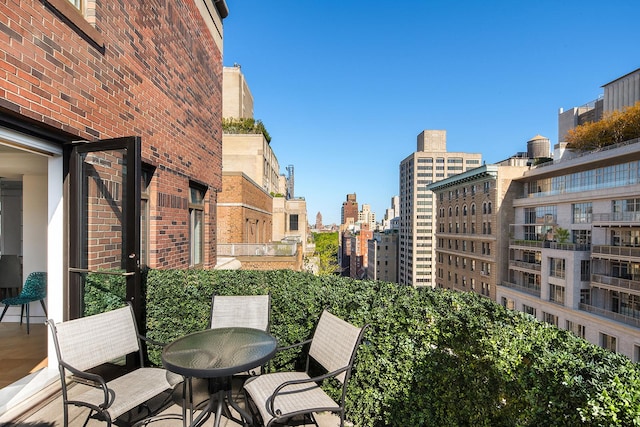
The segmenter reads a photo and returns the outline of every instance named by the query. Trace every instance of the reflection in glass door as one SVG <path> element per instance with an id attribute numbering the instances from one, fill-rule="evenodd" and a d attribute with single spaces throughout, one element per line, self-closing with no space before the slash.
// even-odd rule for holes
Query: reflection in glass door
<path id="1" fill-rule="evenodd" d="M 126 301 L 132 302 L 139 322 L 142 327 L 142 300 L 139 269 L 140 238 L 140 140 L 137 136 L 74 145 L 72 149 L 69 168 L 70 184 L 70 198 L 69 220 L 70 224 L 68 314 L 70 319 L 94 314 L 122 306 Z"/>

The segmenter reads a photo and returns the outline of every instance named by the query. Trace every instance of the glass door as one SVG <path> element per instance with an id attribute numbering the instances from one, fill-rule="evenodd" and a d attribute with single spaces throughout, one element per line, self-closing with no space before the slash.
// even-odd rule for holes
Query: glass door
<path id="1" fill-rule="evenodd" d="M 66 318 L 73 319 L 106 311 L 122 306 L 127 300 L 133 304 L 139 327 L 144 328 L 139 258 L 140 252 L 140 173 L 141 158 L 139 137 L 125 137 L 94 142 L 73 143 L 69 159 L 69 222 L 68 286 L 66 298 Z"/>

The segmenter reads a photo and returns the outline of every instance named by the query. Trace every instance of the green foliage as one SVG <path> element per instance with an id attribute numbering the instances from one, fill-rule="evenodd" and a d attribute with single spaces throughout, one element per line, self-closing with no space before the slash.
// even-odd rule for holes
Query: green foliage
<path id="1" fill-rule="evenodd" d="M 126 278 L 121 275 L 117 275 L 94 273 L 89 273 L 85 275 L 84 294 L 84 316 L 92 315 L 115 309 L 124 306 L 126 299 Z"/>
<path id="2" fill-rule="evenodd" d="M 579 126 L 569 131 L 566 138 L 569 143 L 569 148 L 573 148 L 583 150 L 591 150 L 634 139 L 640 137 L 640 102 L 637 102 L 634 106 L 628 107 L 620 111 L 615 111 L 605 114 L 601 120 L 594 122 L 589 122 Z"/>
<path id="3" fill-rule="evenodd" d="M 561 227 L 556 227 L 554 233 L 556 238 L 559 243 L 565 243 L 569 240 L 570 234 L 569 230 Z"/>
<path id="4" fill-rule="evenodd" d="M 261 120 L 256 120 L 252 118 L 223 118 L 222 126 L 223 130 L 223 133 L 230 134 L 262 134 L 267 141 L 270 142 L 271 138 L 264 125 Z"/>
<path id="5" fill-rule="evenodd" d="M 319 268 L 318 275 L 335 274 L 339 271 L 338 259 L 339 243 L 338 238 L 339 240 L 338 232 L 332 232 L 330 233 L 312 233 L 315 244 L 315 254 L 319 260 Z"/>
<path id="6" fill-rule="evenodd" d="M 164 343 L 187 333 L 207 327 L 211 294 L 272 294 L 271 332 L 282 347 L 310 338 L 321 311 L 327 307 L 335 314 L 356 325 L 370 325 L 358 353 L 347 397 L 347 418 L 359 426 L 640 426 L 640 371 L 637 365 L 622 356 L 594 346 L 570 333 L 537 321 L 525 314 L 509 310 L 475 294 L 428 289 L 420 289 L 383 282 L 360 281 L 338 276 L 318 276 L 286 270 L 270 271 L 151 271 L 148 276 L 147 309 L 148 336 Z M 271 368 L 277 370 L 301 367 L 304 359 L 298 349 L 276 354 Z M 337 398 L 335 384 L 326 383 L 322 386 Z M 160 364 L 159 352 L 150 350 L 151 361 Z"/>

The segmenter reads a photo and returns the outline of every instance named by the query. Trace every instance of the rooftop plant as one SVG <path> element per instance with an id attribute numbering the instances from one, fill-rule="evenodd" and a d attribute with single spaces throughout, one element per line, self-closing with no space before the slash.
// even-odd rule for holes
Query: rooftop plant
<path id="1" fill-rule="evenodd" d="M 269 144 L 271 139 L 271 138 L 262 121 L 251 118 L 223 118 L 222 129 L 223 127 L 223 133 L 228 134 L 262 134 Z"/>
<path id="2" fill-rule="evenodd" d="M 573 148 L 583 150 L 591 150 L 638 138 L 640 138 L 640 102 L 637 102 L 634 106 L 628 107 L 622 110 L 605 113 L 601 120 L 594 122 L 589 122 L 576 127 L 568 132 L 566 139 L 569 144 L 568 148 Z"/>

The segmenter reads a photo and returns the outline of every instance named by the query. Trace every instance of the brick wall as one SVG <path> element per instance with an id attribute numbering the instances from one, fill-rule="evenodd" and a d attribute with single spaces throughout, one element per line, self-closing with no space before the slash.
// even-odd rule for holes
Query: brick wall
<path id="1" fill-rule="evenodd" d="M 204 265 L 211 268 L 216 262 L 216 225 L 215 214 L 216 190 L 221 188 L 221 107 L 222 55 L 193 1 L 136 0 L 123 2 L 95 2 L 95 28 L 105 42 L 103 47 L 98 46 L 41 0 L 14 0 L 0 5 L 0 116 L 11 117 L 47 130 L 66 134 L 69 140 L 78 139 L 94 140 L 133 135 L 141 136 L 143 161 L 155 167 L 150 189 L 150 266 L 156 268 L 185 267 L 189 261 L 189 180 L 203 184 L 207 189 L 205 200 L 205 246 Z"/>
<path id="2" fill-rule="evenodd" d="M 241 172 L 224 172 L 222 180 L 222 191 L 218 196 L 218 235 L 219 243 L 266 243 L 272 241 L 272 197 L 254 182 Z"/>

